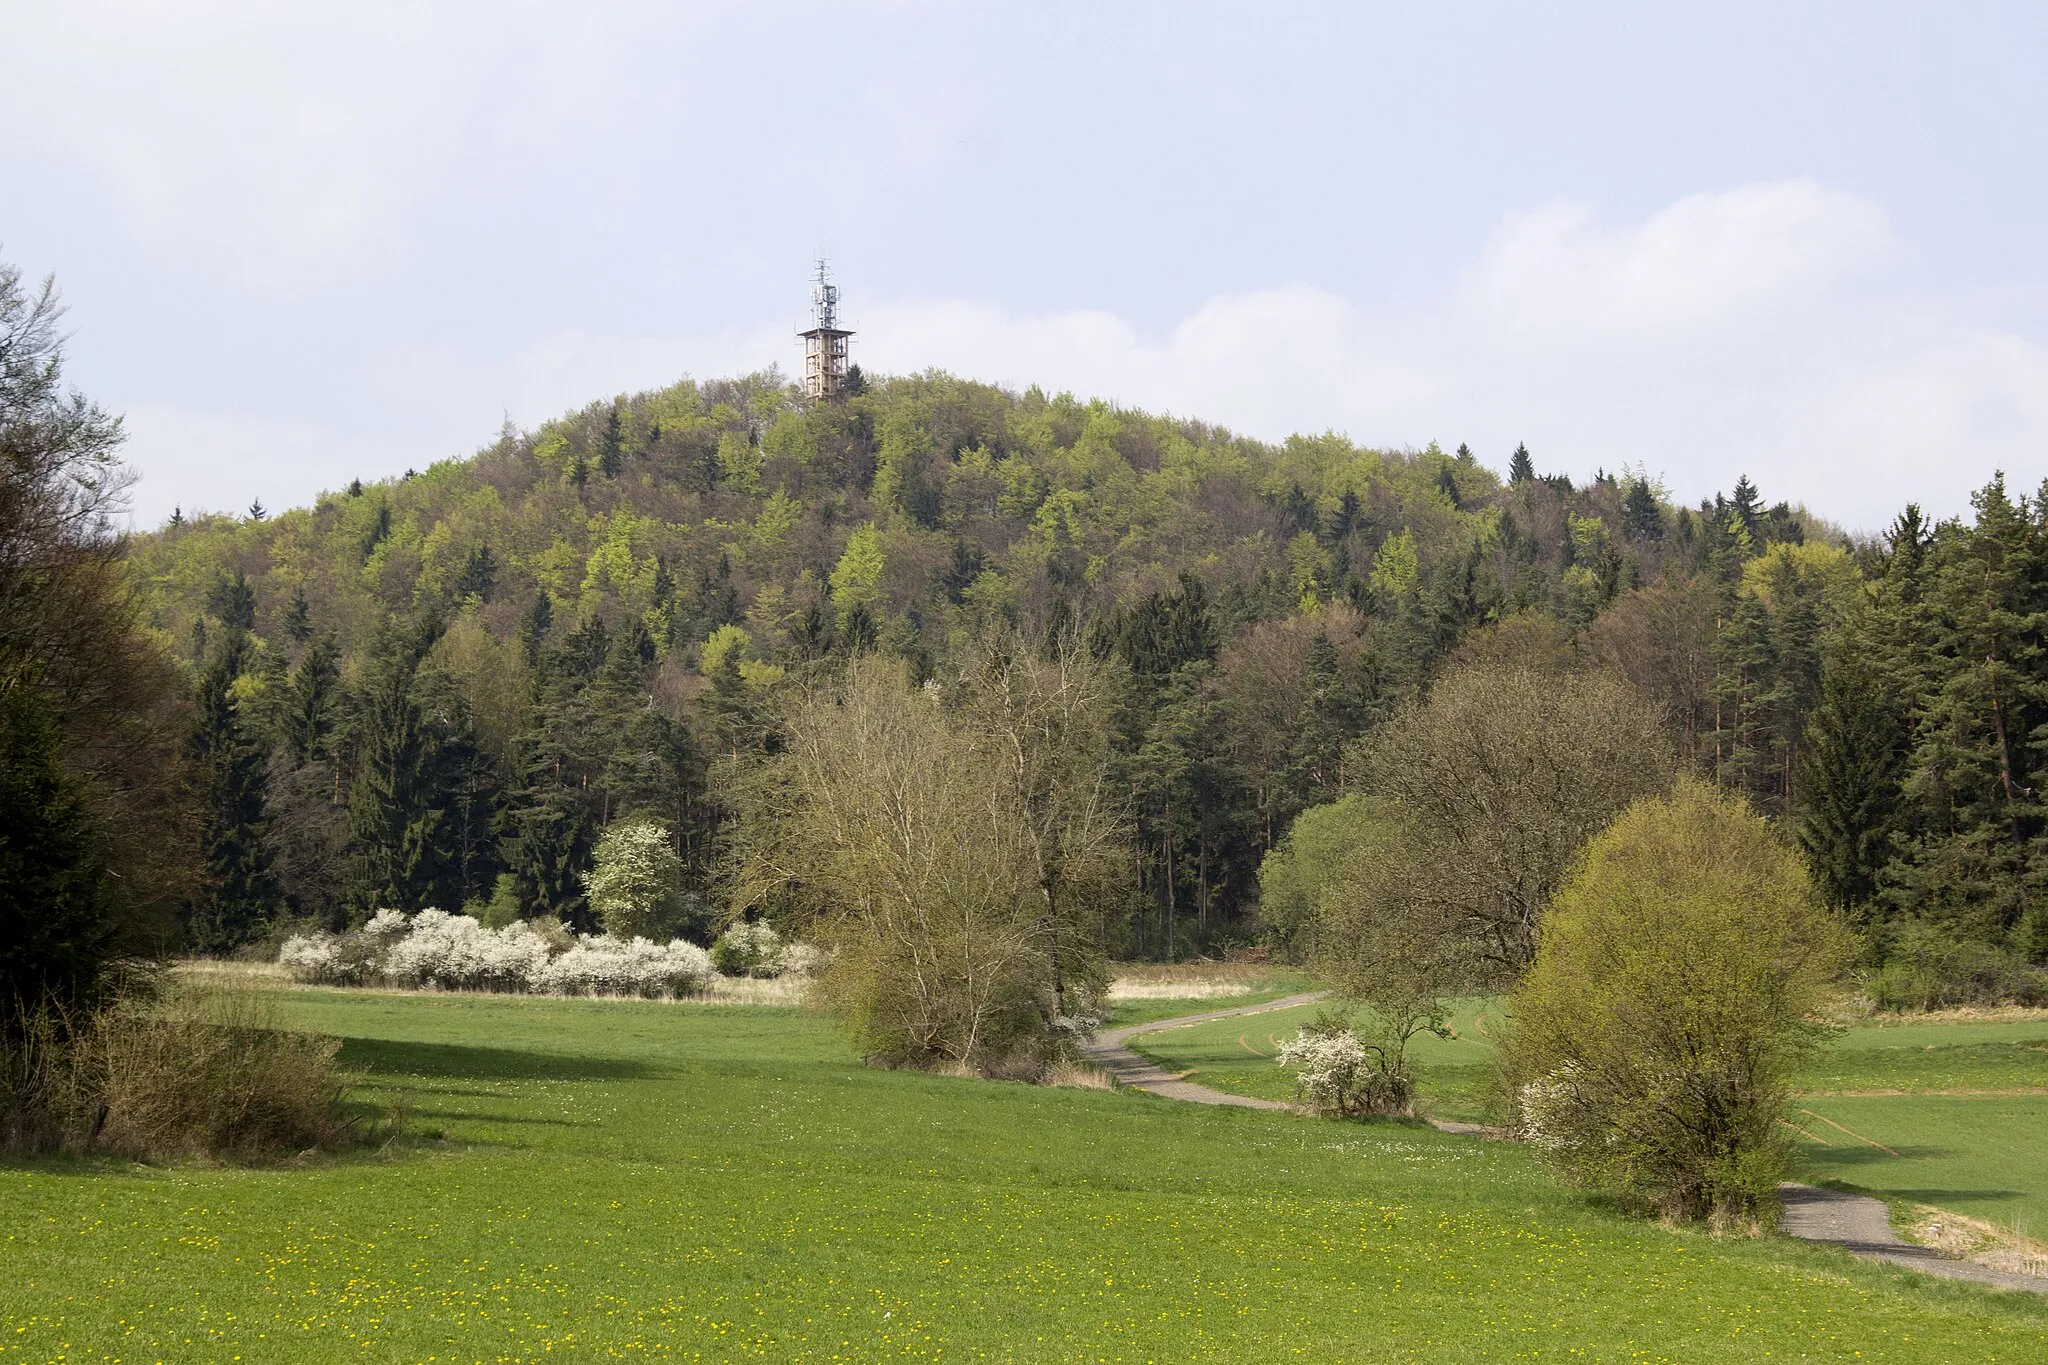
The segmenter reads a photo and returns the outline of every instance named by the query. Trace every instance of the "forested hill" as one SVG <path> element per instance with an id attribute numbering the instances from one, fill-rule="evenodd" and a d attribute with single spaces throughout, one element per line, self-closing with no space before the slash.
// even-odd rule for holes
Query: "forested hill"
<path id="1" fill-rule="evenodd" d="M 192 916 L 193 939 L 218 948 L 256 934 L 279 905 L 338 924 L 377 905 L 452 907 L 498 897 L 499 912 L 581 914 L 579 877 L 598 831 L 623 812 L 653 813 L 669 824 L 712 914 L 724 780 L 772 740 L 780 694 L 849 649 L 878 649 L 939 675 L 981 631 L 1007 625 L 1033 638 L 1081 629 L 1120 669 L 1119 770 L 1136 813 L 1140 893 L 1121 918 L 1122 951 L 1179 954 L 1253 935 L 1259 858 L 1301 809 L 1339 793 L 1347 747 L 1458 655 L 1621 670 L 1665 708 L 1687 757 L 1781 816 L 1805 810 L 1800 747 L 1822 687 L 1825 651 L 1900 560 L 1881 545 L 1858 550 L 1798 510 L 1766 504 L 1748 483 L 1697 508 L 1672 507 L 1644 477 L 1603 473 L 1580 486 L 1515 452 L 1505 481 L 1468 452 L 1364 450 L 1333 434 L 1265 445 L 1204 424 L 933 375 L 873 381 L 836 402 L 808 404 L 773 375 L 677 386 L 593 406 L 404 479 L 324 495 L 313 509 L 179 518 L 133 547 L 154 625 L 191 670 L 213 897 Z M 1845 876 L 1874 878 L 1895 843 L 1890 825 Z M 1903 773 L 1915 722 L 1894 714 L 1890 761 Z M 1903 530 L 1916 563 L 1937 561 L 1916 521 Z M 2006 507 L 2039 546 L 2037 509 Z"/>

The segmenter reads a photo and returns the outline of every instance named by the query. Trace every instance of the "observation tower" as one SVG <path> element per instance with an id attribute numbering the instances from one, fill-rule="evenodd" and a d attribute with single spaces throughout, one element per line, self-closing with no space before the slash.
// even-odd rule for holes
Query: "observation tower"
<path id="1" fill-rule="evenodd" d="M 849 339 L 854 332 L 838 327 L 839 288 L 830 282 L 826 260 L 819 258 L 813 289 L 813 326 L 799 334 L 804 343 L 804 393 L 810 399 L 832 398 L 840 393 L 848 366 Z"/>

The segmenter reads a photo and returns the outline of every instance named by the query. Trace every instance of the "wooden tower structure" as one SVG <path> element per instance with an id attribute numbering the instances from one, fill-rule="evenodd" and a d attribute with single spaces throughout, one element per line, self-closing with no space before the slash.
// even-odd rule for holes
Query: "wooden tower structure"
<path id="1" fill-rule="evenodd" d="M 839 395 L 848 366 L 850 330 L 838 326 L 839 289 L 830 282 L 826 262 L 821 257 L 818 261 L 813 289 L 813 326 L 799 334 L 804 343 L 804 393 L 810 399 L 830 398 Z"/>

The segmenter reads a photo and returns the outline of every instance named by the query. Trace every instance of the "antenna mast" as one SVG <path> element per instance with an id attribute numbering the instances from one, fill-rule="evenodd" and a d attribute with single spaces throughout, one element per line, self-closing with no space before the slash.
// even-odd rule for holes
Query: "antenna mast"
<path id="1" fill-rule="evenodd" d="M 806 397 L 813 399 L 830 398 L 840 393 L 848 365 L 850 330 L 838 327 L 839 288 L 830 281 L 826 260 L 818 258 L 812 292 L 813 326 L 799 334 L 804 342 L 804 389 Z"/>

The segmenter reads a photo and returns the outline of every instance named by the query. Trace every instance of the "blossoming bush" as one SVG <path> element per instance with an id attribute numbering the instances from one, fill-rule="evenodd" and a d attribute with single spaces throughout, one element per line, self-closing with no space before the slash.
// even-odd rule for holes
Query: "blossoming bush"
<path id="1" fill-rule="evenodd" d="M 1323 1016 L 1302 1029 L 1297 1037 L 1283 1044 L 1276 1058 L 1277 1063 L 1296 1072 L 1296 1097 L 1317 1111 L 1352 1117 L 1370 1114 L 1406 1116 L 1412 1113 L 1413 1082 L 1406 1070 L 1390 1059 L 1394 1056 L 1385 1046 L 1361 1040 L 1343 1019 Z"/>
<path id="2" fill-rule="evenodd" d="M 522 921 L 498 930 L 486 929 L 474 918 L 428 909 L 413 918 L 408 932 L 385 952 L 382 967 L 384 977 L 399 984 L 454 989 L 517 991 L 532 989 L 535 979 L 550 964 L 547 943 Z"/>
<path id="3" fill-rule="evenodd" d="M 783 942 L 771 924 L 764 920 L 736 923 L 727 929 L 712 946 L 711 955 L 719 971 L 728 976 L 774 977 L 786 970 L 783 960 L 785 949 Z"/>
<path id="4" fill-rule="evenodd" d="M 278 959 L 300 982 L 360 986 L 374 982 L 444 989 L 664 998 L 703 992 L 718 975 L 709 952 L 680 938 L 662 945 L 647 938 L 598 935 L 575 938 L 555 930 L 552 936 L 524 920 L 493 930 L 472 917 L 429 909 L 411 917 L 382 909 L 361 929 L 345 935 L 298 935 L 285 940 Z M 810 974 L 823 958 L 810 945 L 781 943 L 770 930 L 765 940 L 756 934 L 748 945 L 758 963 L 765 945 L 772 970 L 760 974 Z"/>
<path id="5" fill-rule="evenodd" d="M 655 998 L 702 992 L 717 974 L 705 949 L 679 939 L 662 946 L 639 936 L 626 941 L 606 936 L 589 936 L 544 966 L 534 978 L 533 989 L 568 995 L 611 994 Z"/>

